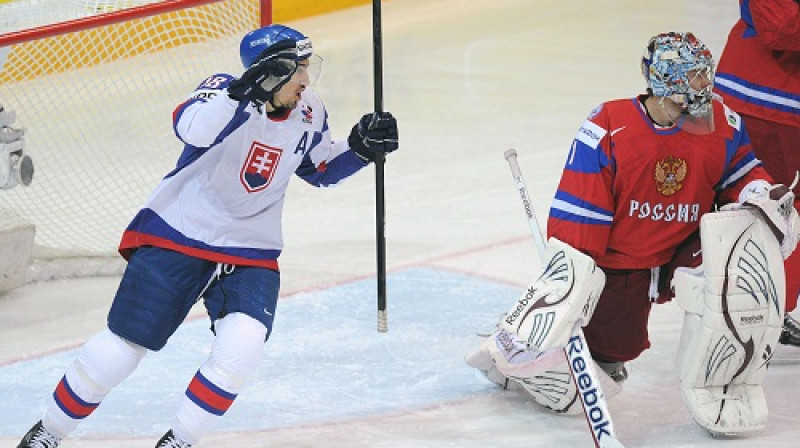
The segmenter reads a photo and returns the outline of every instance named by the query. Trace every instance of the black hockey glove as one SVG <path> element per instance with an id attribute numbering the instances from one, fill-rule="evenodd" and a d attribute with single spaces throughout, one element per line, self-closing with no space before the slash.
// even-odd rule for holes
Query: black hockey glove
<path id="1" fill-rule="evenodd" d="M 277 43 L 264 50 L 253 64 L 245 71 L 241 77 L 230 82 L 228 89 L 229 97 L 237 101 L 248 100 L 259 106 L 268 103 L 274 107 L 273 101 L 274 95 L 279 89 L 289 81 L 297 69 L 297 50 L 295 42 L 291 40 L 286 40 Z"/>
<path id="2" fill-rule="evenodd" d="M 380 113 L 370 113 L 363 116 L 360 120 L 352 129 L 348 139 L 349 146 L 359 157 L 368 162 L 374 162 L 376 158 L 376 153 L 380 151 L 387 153 L 394 151 L 398 148 L 398 130 L 396 121 L 390 112 L 382 112 Z"/>

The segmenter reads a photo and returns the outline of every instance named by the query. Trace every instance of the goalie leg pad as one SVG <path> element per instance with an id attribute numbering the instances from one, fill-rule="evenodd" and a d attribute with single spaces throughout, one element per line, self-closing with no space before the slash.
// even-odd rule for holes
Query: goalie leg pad
<path id="1" fill-rule="evenodd" d="M 562 349 L 554 349 L 543 356 L 543 361 L 540 366 L 533 365 L 528 368 L 523 377 L 518 375 L 509 377 L 524 389 L 541 406 L 556 413 L 564 413 L 573 415 L 582 413 L 581 402 L 578 396 L 578 391 L 567 363 L 566 355 Z"/>
<path id="2" fill-rule="evenodd" d="M 763 428 L 767 418 L 767 407 L 762 388 L 765 371 L 780 336 L 785 294 L 783 263 L 780 247 L 768 225 L 750 209 L 706 214 L 701 221 L 703 264 L 699 269 L 678 269 L 673 280 L 676 302 L 685 312 L 677 362 L 683 397 L 695 421 L 713 434 L 739 434 Z"/>
<path id="3" fill-rule="evenodd" d="M 514 334 L 538 351 L 545 351 L 566 346 L 576 324 L 584 327 L 591 317 L 605 284 L 605 276 L 601 269 L 597 267 L 593 259 L 556 238 L 549 238 L 546 253 L 546 262 L 542 273 L 527 289 L 500 323 L 500 328 Z"/>
<path id="4" fill-rule="evenodd" d="M 465 360 L 467 364 L 479 370 L 492 382 L 506 389 L 523 389 L 541 406 L 556 413 L 581 414 L 581 401 L 577 394 L 579 393 L 567 362 L 565 350 L 576 350 L 588 355 L 588 351 L 581 346 L 574 348 L 572 339 L 566 348 L 556 348 L 543 352 L 528 348 L 527 344 L 504 330 L 497 330 L 480 344 L 477 348 L 466 355 Z M 594 368 L 605 397 L 609 398 L 619 393 L 622 386 L 613 380 L 596 364 Z M 585 364 L 575 364 L 585 370 Z M 583 393 L 597 393 L 595 389 Z M 588 357 L 584 356 L 581 362 L 585 363 Z"/>
<path id="5" fill-rule="evenodd" d="M 577 396 L 582 393 L 589 404 L 602 402 L 600 394 L 606 399 L 610 399 L 621 391 L 621 384 L 613 380 L 602 368 L 589 358 L 579 355 L 580 361 L 572 360 L 573 366 L 580 370 L 573 379 L 565 350 L 574 350 L 572 341 L 565 349 L 554 349 L 541 354 L 537 360 L 528 364 L 508 376 L 522 387 L 540 405 L 556 413 L 582 414 L 582 400 Z M 600 384 L 600 388 L 591 385 L 591 381 L 585 372 L 590 367 L 583 362 L 593 363 L 592 367 Z M 588 350 L 580 350 L 586 355 L 588 355 Z M 580 390 L 576 384 L 576 379 L 580 385 Z"/>
<path id="6" fill-rule="evenodd" d="M 465 364 L 477 369 L 492 382 L 505 389 L 515 389 L 516 382 L 510 381 L 509 376 L 524 375 L 527 367 L 534 361 L 538 360 L 542 357 L 542 353 L 534 350 L 528 349 L 527 344 L 505 331 L 498 329 L 481 341 L 479 345 L 465 356 Z"/>

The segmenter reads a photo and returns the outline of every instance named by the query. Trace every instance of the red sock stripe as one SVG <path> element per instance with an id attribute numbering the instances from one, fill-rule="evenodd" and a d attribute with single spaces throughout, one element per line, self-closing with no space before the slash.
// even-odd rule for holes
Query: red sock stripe
<path id="1" fill-rule="evenodd" d="M 70 417 L 74 419 L 83 419 L 92 413 L 100 403 L 89 403 L 84 401 L 78 397 L 68 384 L 64 376 L 57 386 L 53 394 L 56 404 Z"/>
<path id="2" fill-rule="evenodd" d="M 190 383 L 187 389 L 186 394 L 193 402 L 208 412 L 217 415 L 223 415 L 231 405 L 236 397 L 236 394 L 231 394 L 216 386 L 207 379 L 198 371 Z"/>

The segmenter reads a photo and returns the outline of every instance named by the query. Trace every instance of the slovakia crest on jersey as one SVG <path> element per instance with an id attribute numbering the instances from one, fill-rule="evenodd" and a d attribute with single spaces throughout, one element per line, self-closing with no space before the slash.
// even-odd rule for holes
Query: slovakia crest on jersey
<path id="1" fill-rule="evenodd" d="M 254 141 L 240 173 L 240 179 L 246 190 L 250 193 L 259 191 L 264 189 L 271 183 L 281 156 L 282 150 L 278 148 L 274 148 Z"/>

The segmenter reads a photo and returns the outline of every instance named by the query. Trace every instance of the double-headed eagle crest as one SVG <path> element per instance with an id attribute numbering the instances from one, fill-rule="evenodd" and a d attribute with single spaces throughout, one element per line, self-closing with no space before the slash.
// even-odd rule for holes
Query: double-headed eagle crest
<path id="1" fill-rule="evenodd" d="M 658 191 L 665 196 L 670 196 L 681 190 L 683 186 L 681 182 L 685 179 L 687 172 L 687 165 L 685 160 L 669 156 L 665 159 L 661 160 L 656 163 L 654 177 Z"/>

